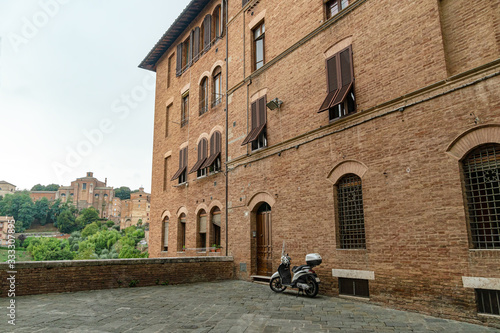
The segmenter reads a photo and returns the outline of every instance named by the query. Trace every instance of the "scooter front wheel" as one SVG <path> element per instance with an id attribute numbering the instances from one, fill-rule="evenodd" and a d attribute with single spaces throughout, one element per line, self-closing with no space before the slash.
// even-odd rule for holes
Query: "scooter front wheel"
<path id="1" fill-rule="evenodd" d="M 281 280 L 282 279 L 278 276 L 276 277 L 271 279 L 270 283 L 270 287 L 274 292 L 279 293 L 283 292 L 287 287 L 282 285 Z"/>
<path id="2" fill-rule="evenodd" d="M 314 297 L 318 294 L 319 288 L 319 286 L 315 279 L 311 276 L 307 276 L 306 279 L 306 283 L 309 287 L 308 289 L 304 290 L 305 294 L 309 297 Z"/>

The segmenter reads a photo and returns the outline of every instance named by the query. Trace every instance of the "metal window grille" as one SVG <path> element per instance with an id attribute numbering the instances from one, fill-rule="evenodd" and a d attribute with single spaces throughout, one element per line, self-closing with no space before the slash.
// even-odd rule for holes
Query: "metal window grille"
<path id="1" fill-rule="evenodd" d="M 469 225 L 472 243 L 472 247 L 478 249 L 500 249 L 500 149 L 500 145 L 487 145 L 473 151 L 469 154 L 463 162 L 463 168 L 469 220 Z"/>
<path id="2" fill-rule="evenodd" d="M 366 248 L 365 239 L 365 233 L 361 179 L 352 173 L 343 177 L 338 184 L 338 212 L 340 247 L 344 249 L 355 249 Z"/>
<path id="3" fill-rule="evenodd" d="M 496 290 L 476 289 L 476 300 L 479 313 L 491 314 L 496 315 L 500 315 L 500 291 Z"/>

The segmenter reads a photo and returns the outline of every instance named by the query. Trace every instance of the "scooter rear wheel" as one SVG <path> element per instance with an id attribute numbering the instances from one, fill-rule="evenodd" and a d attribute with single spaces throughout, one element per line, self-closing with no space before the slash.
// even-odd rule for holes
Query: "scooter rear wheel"
<path id="1" fill-rule="evenodd" d="M 281 279 L 279 276 L 272 279 L 271 279 L 270 283 L 270 287 L 274 292 L 279 293 L 283 292 L 287 287 L 282 285 L 281 280 Z"/>
<path id="2" fill-rule="evenodd" d="M 315 279 L 311 276 L 307 276 L 306 279 L 306 283 L 309 287 L 309 289 L 305 290 L 304 291 L 307 296 L 313 298 L 311 297 L 315 297 L 318 294 L 319 290 L 319 286 Z"/>

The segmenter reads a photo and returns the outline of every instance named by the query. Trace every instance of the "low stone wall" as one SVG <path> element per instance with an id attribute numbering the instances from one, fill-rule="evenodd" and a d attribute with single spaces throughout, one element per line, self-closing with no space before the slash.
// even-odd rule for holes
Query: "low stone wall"
<path id="1" fill-rule="evenodd" d="M 8 297 L 10 288 L 10 281 L 7 279 L 13 275 L 15 279 L 15 296 L 103 289 L 136 287 L 157 285 L 189 283 L 233 279 L 233 257 L 183 257 L 181 258 L 156 258 L 134 259 L 94 260 L 62 261 L 30 262 L 20 262 L 15 264 L 15 273 L 11 273 L 7 263 L 0 263 L 0 297 Z"/>

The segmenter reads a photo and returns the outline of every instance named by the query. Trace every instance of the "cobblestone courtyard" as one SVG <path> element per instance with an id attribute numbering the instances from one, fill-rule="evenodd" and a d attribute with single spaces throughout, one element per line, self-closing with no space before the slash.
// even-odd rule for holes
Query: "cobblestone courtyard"
<path id="1" fill-rule="evenodd" d="M 268 286 L 240 281 L 226 281 L 220 282 L 183 285 L 117 289 L 59 294 L 16 297 L 16 328 L 7 324 L 6 307 L 9 299 L 1 298 L 0 303 L 3 312 L 0 332 L 26 332 L 212 332 L 349 332 L 500 332 L 496 329 L 406 312 L 387 309 L 370 304 L 332 297 L 320 296 L 312 299 L 301 296 L 297 297 L 295 291 L 278 294 L 273 293 Z"/>

